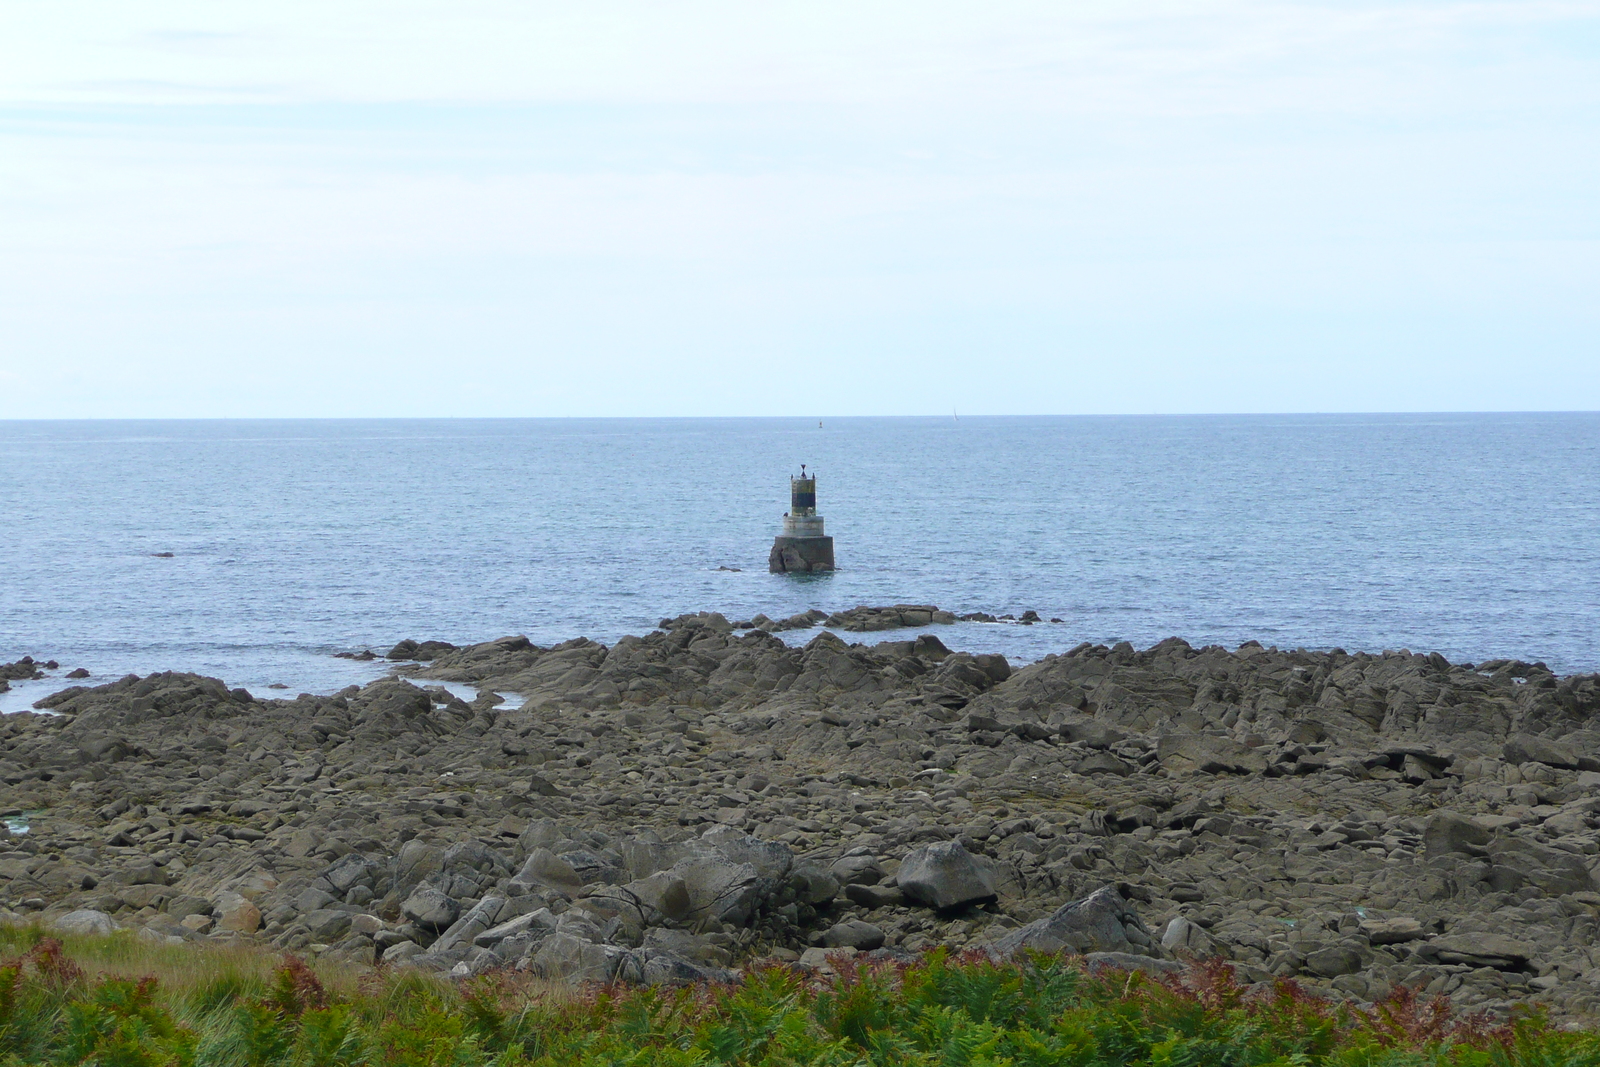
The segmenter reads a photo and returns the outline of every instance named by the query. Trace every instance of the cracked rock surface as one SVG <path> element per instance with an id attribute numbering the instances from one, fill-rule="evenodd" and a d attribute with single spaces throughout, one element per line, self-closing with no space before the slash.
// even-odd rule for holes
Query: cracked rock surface
<path id="1" fill-rule="evenodd" d="M 83 931 L 135 926 L 154 939 L 259 941 L 286 949 L 469 974 L 506 965 L 573 980 L 681 981 L 720 976 L 758 956 L 825 965 L 831 953 L 908 953 L 940 945 L 1005 955 L 1029 948 L 1087 954 L 1093 965 L 1159 970 L 1186 956 L 1225 955 L 1249 982 L 1289 975 L 1319 991 L 1366 1001 L 1400 982 L 1451 995 L 1459 1009 L 1503 1012 L 1520 1000 L 1546 1004 L 1557 1018 L 1591 1018 L 1599 1008 L 1600 688 L 1594 675 L 1558 678 L 1538 663 L 1452 664 L 1435 655 L 1194 648 L 1174 638 L 1146 650 L 1086 645 L 1017 669 L 1000 656 L 951 652 L 930 635 L 863 646 L 824 631 L 800 649 L 704 613 L 607 647 L 583 638 L 545 649 L 516 636 L 465 647 L 412 641 L 402 673 L 326 697 L 266 699 L 195 674 L 166 673 L 65 690 L 41 702 L 45 711 L 0 718 L 0 810 L 28 819 L 29 833 L 0 835 L 0 906 L 11 921 L 40 920 Z M 435 683 L 475 689 L 469 701 Z"/>

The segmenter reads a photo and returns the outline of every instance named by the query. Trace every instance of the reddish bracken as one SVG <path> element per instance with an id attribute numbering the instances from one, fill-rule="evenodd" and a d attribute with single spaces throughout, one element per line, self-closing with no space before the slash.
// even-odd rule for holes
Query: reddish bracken
<path id="1" fill-rule="evenodd" d="M 45 985 L 60 989 L 81 981 L 86 973 L 74 962 L 65 956 L 61 941 L 47 937 L 39 940 L 20 960 L 23 966 L 32 970 Z"/>
<path id="2" fill-rule="evenodd" d="M 275 971 L 271 995 L 268 999 L 268 1005 L 286 1015 L 297 1016 L 308 1010 L 324 1008 L 328 1002 L 328 996 L 322 984 L 304 960 L 294 955 L 288 955 Z"/>

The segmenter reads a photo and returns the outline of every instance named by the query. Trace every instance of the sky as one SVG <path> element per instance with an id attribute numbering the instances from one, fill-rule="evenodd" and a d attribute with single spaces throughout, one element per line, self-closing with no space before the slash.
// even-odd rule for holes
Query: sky
<path id="1" fill-rule="evenodd" d="M 905 2 L 327 0 L 262 3 L 0 0 L 0 417 L 639 416 L 1016 414 L 1600 409 L 1600 0 Z"/>

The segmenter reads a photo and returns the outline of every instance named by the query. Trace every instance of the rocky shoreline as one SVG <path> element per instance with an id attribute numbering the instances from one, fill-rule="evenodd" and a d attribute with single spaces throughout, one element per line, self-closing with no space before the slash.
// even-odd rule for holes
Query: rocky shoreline
<path id="1" fill-rule="evenodd" d="M 580 980 L 671 981 L 715 977 L 758 957 L 825 967 L 830 953 L 904 954 L 942 945 L 1008 955 L 1028 948 L 1086 953 L 1092 965 L 1162 970 L 1187 957 L 1222 955 L 1251 983 L 1290 976 L 1315 990 L 1366 1002 L 1403 983 L 1494 1014 L 1531 1000 L 1563 1019 L 1590 1020 L 1600 1011 L 1600 677 L 1557 677 L 1538 663 L 1451 664 L 1438 655 L 1197 648 L 1172 638 L 1149 649 L 1084 645 L 1015 670 L 1002 656 L 951 652 L 934 636 L 851 645 L 829 629 L 797 648 L 774 635 L 795 620 L 731 622 L 711 612 L 665 620 L 658 631 L 605 646 L 582 638 L 544 649 L 516 636 L 465 647 L 412 640 L 391 651 L 398 675 L 328 696 L 270 700 L 195 674 L 165 673 L 67 689 L 0 721 L 0 810 L 28 820 L 27 834 L 0 833 L 0 911 L 5 919 L 201 943 L 243 940 L 366 963 L 382 959 L 464 976 L 503 966 Z M 853 612 L 859 632 L 935 622 L 927 605 Z M 468 701 L 438 683 L 472 687 Z"/>

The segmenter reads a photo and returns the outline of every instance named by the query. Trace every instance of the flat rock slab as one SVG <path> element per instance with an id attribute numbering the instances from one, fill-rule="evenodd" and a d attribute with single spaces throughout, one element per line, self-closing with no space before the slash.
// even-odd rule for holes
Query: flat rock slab
<path id="1" fill-rule="evenodd" d="M 1435 938 L 1423 946 L 1423 953 L 1447 964 L 1464 964 L 1476 967 L 1490 967 L 1502 970 L 1524 970 L 1535 955 L 1534 946 L 1512 938 L 1493 934 L 1462 934 Z"/>

